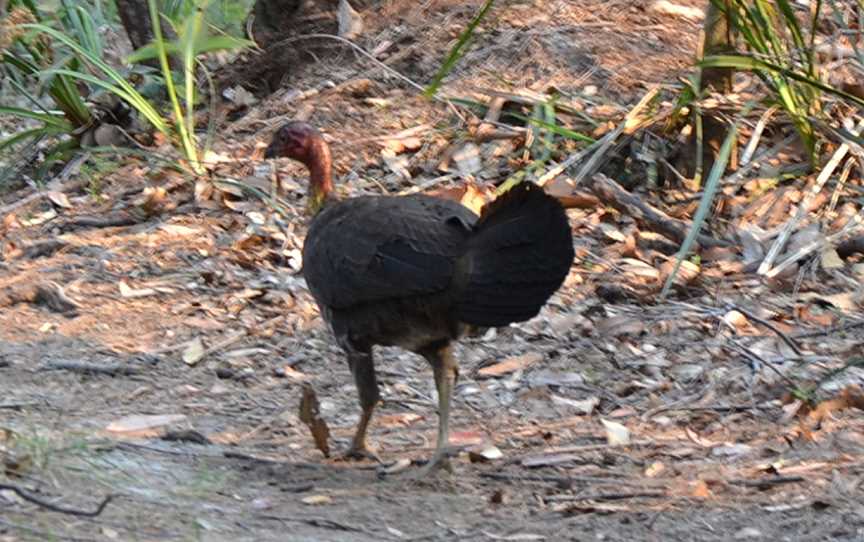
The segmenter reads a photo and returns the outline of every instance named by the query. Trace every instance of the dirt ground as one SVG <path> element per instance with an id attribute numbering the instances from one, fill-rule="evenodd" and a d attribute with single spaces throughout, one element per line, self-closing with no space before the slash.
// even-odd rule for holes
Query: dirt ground
<path id="1" fill-rule="evenodd" d="M 763 281 L 745 273 L 714 278 L 661 304 L 609 299 L 607 287 L 630 280 L 634 263 L 616 252 L 617 226 L 603 209 L 570 209 L 578 258 L 564 286 L 535 320 L 462 341 L 457 352 L 462 368 L 453 408 L 454 474 L 418 481 L 411 476 L 432 450 L 437 422 L 432 374 L 422 359 L 395 349 L 379 349 L 376 360 L 383 398 L 369 435 L 390 474 L 374 463 L 346 463 L 322 456 L 297 413 L 303 387 L 314 387 L 336 451 L 346 448 L 359 414 L 351 375 L 298 274 L 305 219 L 302 212 L 303 174 L 297 165 L 279 164 L 290 205 L 282 218 L 256 200 L 240 198 L 208 205 L 192 203 L 191 187 L 135 161 L 105 176 L 97 196 L 84 190 L 69 196 L 70 209 L 39 198 L 6 221 L 0 263 L 0 439 L 5 475 L 0 484 L 17 484 L 47 502 L 85 511 L 114 496 L 99 516 L 60 514 L 32 504 L 0 485 L 0 541 L 35 540 L 371 541 L 472 540 L 864 540 L 864 419 L 845 404 L 809 416 L 787 397 L 787 377 L 813 382 L 812 372 L 859 355 L 864 338 L 864 315 L 852 308 L 832 311 L 813 300 L 855 289 L 834 274 L 808 274 L 797 283 Z M 652 85 L 685 75 L 698 39 L 699 21 L 654 12 L 649 1 L 502 2 L 444 89 L 453 96 L 484 88 L 576 91 L 593 84 L 593 100 L 613 110 L 626 110 Z M 286 87 L 222 128 L 215 150 L 221 174 L 245 180 L 272 175 L 260 158 L 264 140 L 281 119 L 306 115 L 331 137 L 342 190 L 349 195 L 410 187 L 392 176 L 378 155 L 383 137 L 422 124 L 443 125 L 454 120 L 447 106 L 427 101 L 361 58 L 336 47 L 285 76 Z M 395 1 L 368 24 L 364 48 L 389 40 L 405 53 L 388 65 L 411 78 L 426 82 L 479 2 L 432 1 L 415 10 Z M 149 202 L 145 187 L 165 187 L 165 212 L 110 228 L 105 221 Z M 821 387 L 824 397 L 844 397 L 840 391 L 864 383 L 864 371 L 854 367 Z M 732 304 L 748 315 L 746 325 L 727 326 Z M 759 365 L 745 355 L 755 351 L 773 362 Z M 427 172 L 423 161 L 407 165 L 413 171 Z M 804 354 L 790 357 L 788 340 Z"/>

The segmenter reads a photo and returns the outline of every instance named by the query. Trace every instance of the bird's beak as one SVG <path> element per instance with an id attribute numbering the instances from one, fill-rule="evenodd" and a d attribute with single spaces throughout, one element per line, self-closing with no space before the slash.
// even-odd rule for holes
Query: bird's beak
<path id="1" fill-rule="evenodd" d="M 275 143 L 271 143 L 266 149 L 265 151 L 264 158 L 267 159 L 272 159 L 278 157 L 277 149 Z"/>

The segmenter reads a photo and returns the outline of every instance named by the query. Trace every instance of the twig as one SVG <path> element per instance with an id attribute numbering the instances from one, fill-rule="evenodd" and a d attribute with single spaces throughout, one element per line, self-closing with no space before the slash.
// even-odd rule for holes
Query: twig
<path id="1" fill-rule="evenodd" d="M 676 411 L 687 412 L 743 412 L 753 410 L 770 410 L 771 407 L 752 405 L 719 405 L 697 406 L 678 406 L 673 405 L 666 407 L 661 407 L 651 411 L 652 416 L 662 412 Z"/>
<path id="2" fill-rule="evenodd" d="M 799 333 L 794 335 L 794 338 L 799 339 L 826 336 L 847 331 L 861 327 L 864 327 L 864 320 L 858 320 L 843 325 L 830 328 L 831 329 Z"/>
<path id="3" fill-rule="evenodd" d="M 13 531 L 17 530 L 35 536 L 34 540 L 63 540 L 66 542 L 100 542 L 96 538 L 71 536 L 65 533 L 61 537 L 58 533 L 50 532 L 34 528 L 29 525 L 25 525 L 14 523 L 7 521 L 0 515 L 0 527 L 6 528 L 3 532 Z"/>
<path id="4" fill-rule="evenodd" d="M 641 440 L 639 441 L 633 441 L 627 444 L 612 444 L 608 443 L 557 448 L 540 453 L 527 455 L 515 458 L 507 463 L 518 463 L 527 468 L 535 468 L 551 466 L 578 460 L 583 458 L 581 454 L 592 451 L 622 449 L 645 446 L 658 446 L 657 442 L 649 440 Z"/>
<path id="5" fill-rule="evenodd" d="M 748 487 L 755 487 L 761 489 L 766 489 L 778 485 L 784 484 L 806 482 L 805 478 L 800 476 L 775 476 L 775 477 L 753 480 L 742 479 L 730 480 L 727 483 Z"/>
<path id="6" fill-rule="evenodd" d="M 616 182 L 602 174 L 598 173 L 593 178 L 591 189 L 602 201 L 629 215 L 642 226 L 662 234 L 678 243 L 682 243 L 686 237 L 689 227 L 687 223 L 669 216 L 649 204 L 642 201 L 635 195 L 627 191 Z M 697 238 L 698 244 L 704 247 L 727 246 L 728 243 L 700 234 Z"/>
<path id="7" fill-rule="evenodd" d="M 416 137 L 434 129 L 434 126 L 430 124 L 422 124 L 402 130 L 396 133 L 385 135 L 354 139 L 348 142 L 344 142 L 339 146 L 343 148 L 367 143 L 386 141 L 396 141 Z"/>
<path id="8" fill-rule="evenodd" d="M 536 180 L 536 184 L 542 186 L 562 173 L 568 168 L 577 163 L 593 152 L 598 148 L 603 145 L 607 138 L 613 135 L 610 133 L 594 143 L 582 149 L 568 157 L 564 161 L 548 170 Z"/>
<path id="9" fill-rule="evenodd" d="M 511 481 L 546 482 L 555 483 L 561 485 L 569 485 L 577 483 L 582 483 L 609 484 L 621 486 L 644 487 L 646 484 L 635 481 L 623 480 L 619 478 L 605 477 L 579 476 L 547 476 L 516 474 L 512 474 L 497 472 L 482 472 L 478 474 L 482 477 L 496 480 Z"/>
<path id="10" fill-rule="evenodd" d="M 757 147 L 767 123 L 774 114 L 779 110 L 779 106 L 772 106 L 763 113 L 756 125 L 754 129 L 750 140 L 741 155 L 740 163 L 743 167 L 749 164 Z"/>
<path id="11" fill-rule="evenodd" d="M 195 362 L 196 363 L 213 354 L 220 351 L 252 334 L 253 330 L 250 328 L 227 336 L 206 349 L 200 354 Z M 283 314 L 270 319 L 257 326 L 254 331 L 264 330 L 278 323 L 286 316 Z M 171 347 L 172 351 L 175 348 Z"/>
<path id="12" fill-rule="evenodd" d="M 812 201 L 821 190 L 844 156 L 848 153 L 850 146 L 849 142 L 844 142 L 838 148 L 818 176 L 813 186 L 798 205 L 795 215 L 787 223 L 769 250 L 765 258 L 756 272 L 761 275 L 768 275 L 777 257 L 798 224 L 803 218 Z M 856 137 L 864 128 L 864 120 L 863 118 L 852 131 Z"/>
<path id="13" fill-rule="evenodd" d="M 40 283 L 11 286 L 0 290 L 0 307 L 6 307 L 21 303 L 27 303 L 41 305 L 53 311 L 70 316 L 74 316 L 78 308 L 78 304 L 67 296 L 60 285 L 52 281 L 45 281 Z"/>
<path id="14" fill-rule="evenodd" d="M 80 216 L 72 218 L 60 225 L 60 229 L 64 231 L 80 228 L 99 228 L 122 227 L 135 225 L 145 221 L 147 217 L 141 216 L 139 217 L 124 211 L 120 211 L 106 216 Z"/>
<path id="15" fill-rule="evenodd" d="M 413 194 L 423 191 L 455 178 L 455 174 L 446 174 L 411 187 L 401 191 L 397 195 L 401 196 Z"/>
<path id="16" fill-rule="evenodd" d="M 857 226 L 864 224 L 864 207 L 857 214 L 852 216 L 840 230 L 822 239 L 817 240 L 807 244 L 797 250 L 791 255 L 764 274 L 767 278 L 772 278 L 776 276 L 786 268 L 799 260 L 805 256 L 822 248 L 830 245 L 839 238 L 843 237 L 850 232 Z"/>
<path id="17" fill-rule="evenodd" d="M 574 186 L 578 185 L 582 180 L 594 173 L 597 165 L 612 145 L 622 133 L 633 133 L 642 123 L 637 121 L 640 114 L 657 95 L 660 89 L 659 85 L 655 85 L 654 87 L 650 88 L 640 100 L 627 114 L 619 126 L 600 140 L 602 142 L 596 151 L 573 178 L 573 182 Z"/>
<path id="18" fill-rule="evenodd" d="M 765 365 L 774 372 L 792 389 L 796 389 L 798 386 L 792 379 L 780 371 L 773 363 L 766 360 L 751 350 L 751 349 L 736 341 L 731 341 L 731 344 L 752 362 L 756 362 Z"/>
<path id="19" fill-rule="evenodd" d="M 21 403 L 0 403 L 0 410 L 4 409 L 8 409 L 17 410 L 27 407 L 38 406 L 41 404 L 40 403 L 32 402 L 23 402 Z"/>
<path id="20" fill-rule="evenodd" d="M 315 527 L 348 532 L 358 532 L 368 534 L 373 534 L 369 530 L 349 525 L 325 518 L 312 517 L 306 518 L 302 517 L 280 516 L 268 514 L 258 514 L 255 517 L 260 519 L 299 523 L 304 523 Z"/>
<path id="21" fill-rule="evenodd" d="M 96 374 L 112 376 L 126 376 L 138 374 L 141 371 L 136 367 L 125 364 L 118 363 L 104 364 L 63 360 L 52 361 L 42 365 L 39 369 L 44 371 L 57 370 L 64 370 L 78 373 L 89 374 Z"/>
<path id="22" fill-rule="evenodd" d="M 108 504 L 114 497 L 114 495 L 107 495 L 101 502 L 95 510 L 89 511 L 65 507 L 48 502 L 38 497 L 21 487 L 11 484 L 0 483 L 0 490 L 5 490 L 12 491 L 24 500 L 48 510 L 64 514 L 80 517 L 96 517 L 100 515 Z"/>
<path id="23" fill-rule="evenodd" d="M 627 492 L 605 493 L 599 493 L 579 495 L 553 495 L 542 497 L 546 502 L 560 502 L 581 501 L 590 500 L 594 501 L 611 500 L 623 500 L 635 498 L 659 498 L 666 497 L 667 493 L 663 491 L 645 491 L 641 492 Z"/>
<path id="24" fill-rule="evenodd" d="M 735 310 L 741 313 L 749 319 L 769 329 L 781 338 L 799 357 L 805 356 L 796 343 L 787 335 L 781 331 L 775 326 L 769 322 L 755 315 L 751 312 L 735 304 L 730 304 L 726 306 L 731 310 Z"/>

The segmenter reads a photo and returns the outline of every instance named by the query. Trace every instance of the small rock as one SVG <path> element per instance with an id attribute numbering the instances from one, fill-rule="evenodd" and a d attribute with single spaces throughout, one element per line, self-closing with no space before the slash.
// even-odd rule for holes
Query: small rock
<path id="1" fill-rule="evenodd" d="M 760 530 L 753 527 L 745 527 L 735 533 L 734 537 L 736 540 L 740 540 L 754 538 L 759 538 L 763 536 Z"/>
<path id="2" fill-rule="evenodd" d="M 666 0 L 658 0 L 649 7 L 653 11 L 664 15 L 668 15 L 676 17 L 680 17 L 696 21 L 702 20 L 705 15 L 704 11 L 701 9 L 689 6 L 677 4 Z"/>
<path id="3" fill-rule="evenodd" d="M 698 379 L 703 374 L 704 369 L 700 364 L 692 363 L 686 363 L 682 364 L 676 365 L 671 369 L 677 381 L 689 382 Z"/>
<path id="4" fill-rule="evenodd" d="M 744 444 L 730 444 L 721 446 L 712 449 L 712 455 L 720 457 L 733 457 L 747 455 L 752 453 L 752 447 Z"/>
<path id="5" fill-rule="evenodd" d="M 553 395 L 552 398 L 553 403 L 569 407 L 575 410 L 577 413 L 587 415 L 591 414 L 600 402 L 600 398 L 595 396 L 582 400 L 575 400 L 563 397 L 557 395 Z"/>
<path id="6" fill-rule="evenodd" d="M 328 504 L 332 503 L 332 497 L 325 495 L 313 495 L 303 498 L 302 501 L 303 503 L 309 505 L 321 505 Z"/>
<path id="7" fill-rule="evenodd" d="M 630 436 L 629 429 L 622 424 L 601 419 L 601 421 L 605 429 L 608 444 L 614 446 L 627 446 L 630 442 Z"/>
<path id="8" fill-rule="evenodd" d="M 742 313 L 736 310 L 728 311 L 723 317 L 723 322 L 735 329 L 741 329 L 747 326 L 748 320 L 746 316 Z"/>

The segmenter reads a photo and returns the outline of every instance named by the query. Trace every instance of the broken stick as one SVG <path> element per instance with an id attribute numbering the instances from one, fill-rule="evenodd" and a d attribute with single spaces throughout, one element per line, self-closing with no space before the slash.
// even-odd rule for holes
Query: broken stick
<path id="1" fill-rule="evenodd" d="M 641 226 L 653 231 L 660 233 L 678 243 L 682 243 L 691 227 L 689 223 L 673 218 L 643 201 L 603 174 L 597 174 L 592 177 L 591 189 L 603 203 L 610 205 L 619 211 L 633 217 Z M 715 239 L 706 235 L 698 235 L 697 242 L 701 247 L 729 246 L 727 242 Z"/>

